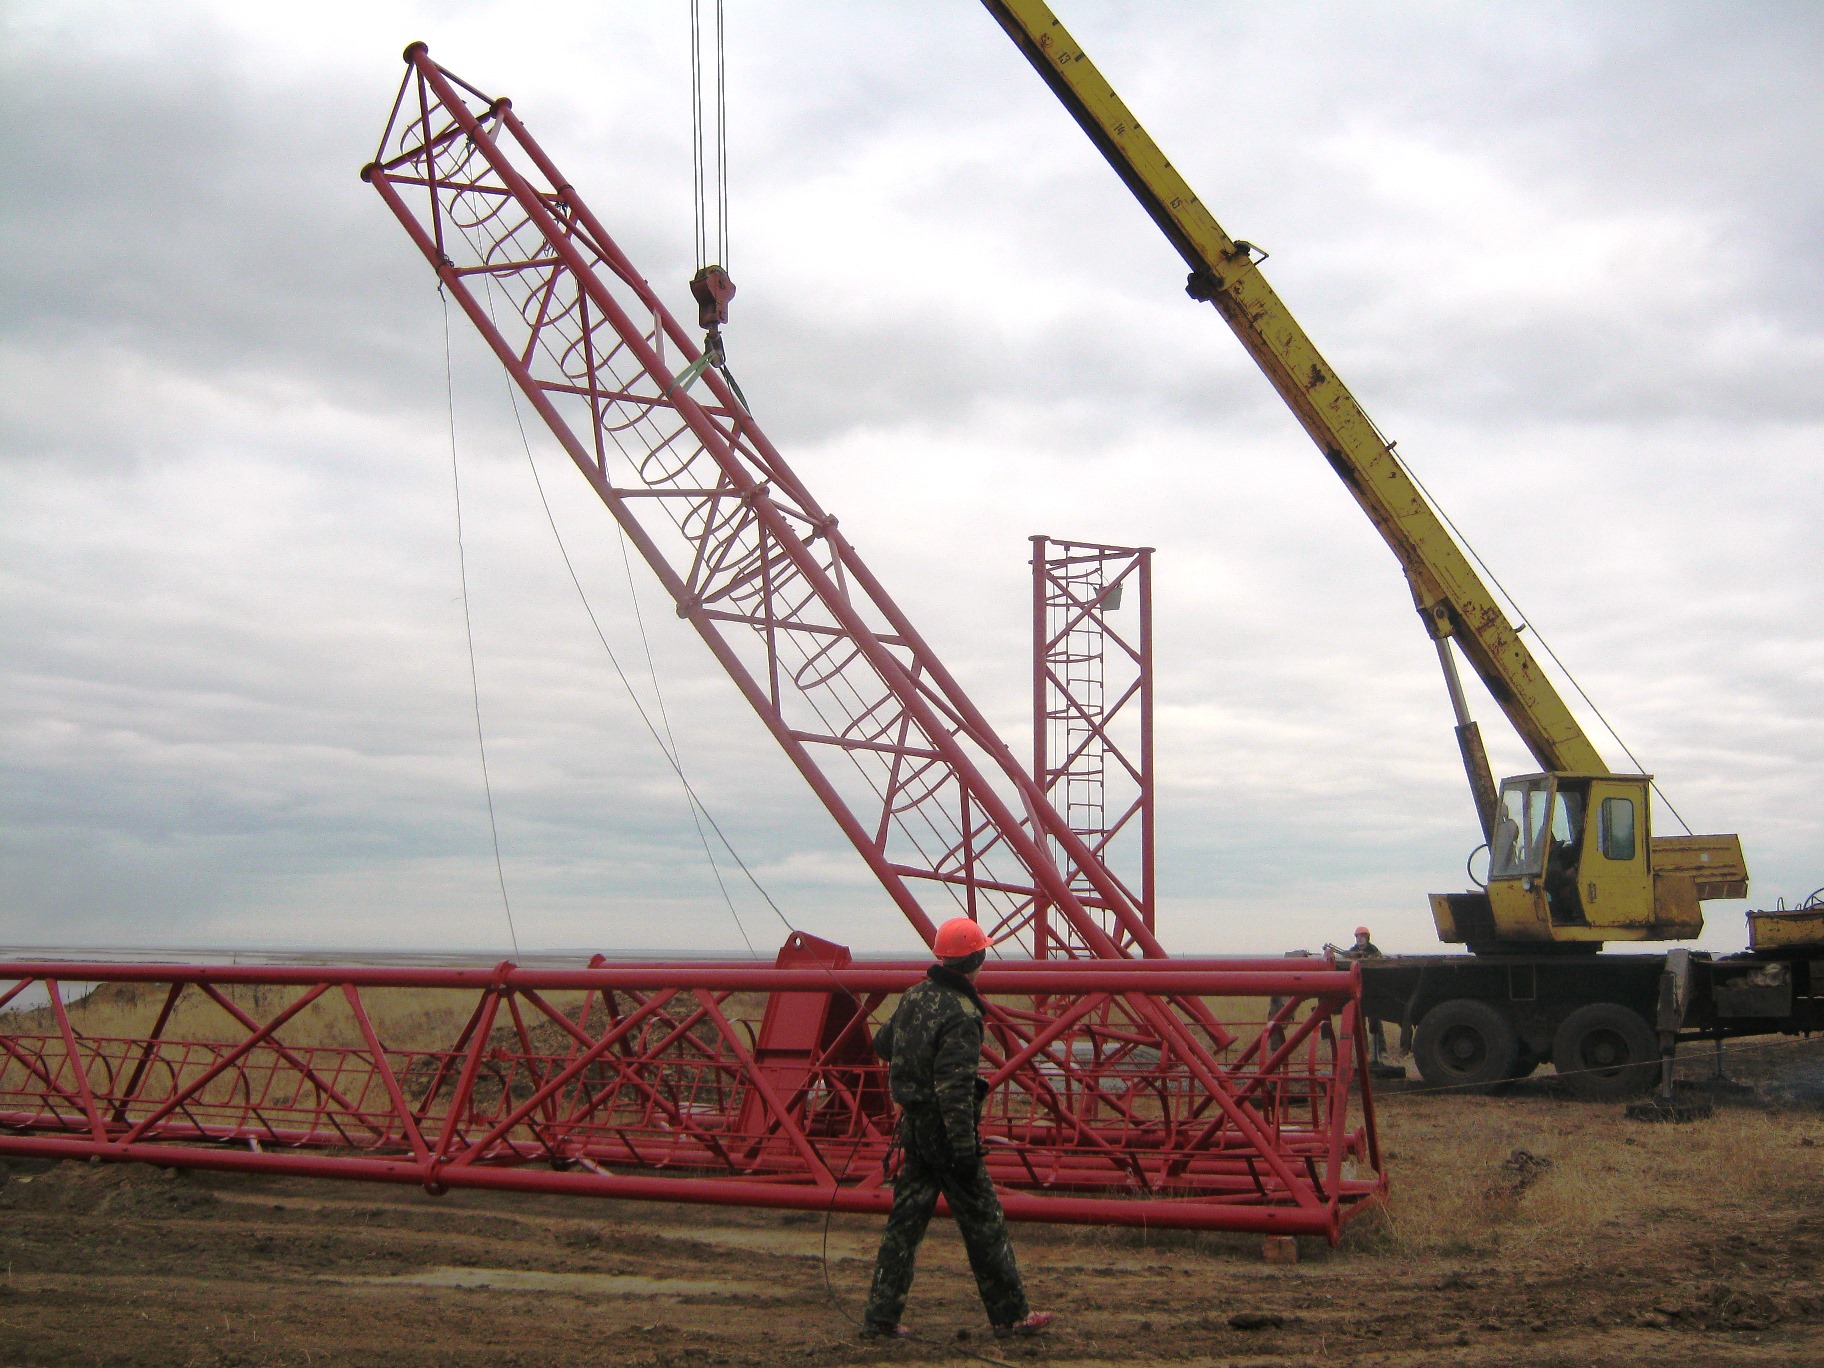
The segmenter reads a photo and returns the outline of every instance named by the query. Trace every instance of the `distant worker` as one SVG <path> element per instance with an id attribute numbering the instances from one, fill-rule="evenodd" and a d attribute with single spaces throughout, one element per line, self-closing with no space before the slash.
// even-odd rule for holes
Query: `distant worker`
<path id="1" fill-rule="evenodd" d="M 1354 942 L 1351 948 L 1340 952 L 1340 958 L 1354 960 L 1382 957 L 1382 952 L 1373 944 L 1368 926 L 1357 926 L 1354 933 Z M 1371 1051 L 1371 1067 L 1382 1066 L 1385 1049 L 1384 1028 L 1380 1019 L 1369 1019 L 1369 1036 Z"/>
<path id="2" fill-rule="evenodd" d="M 939 960 L 902 998 L 888 1023 L 875 1037 L 875 1051 L 888 1062 L 891 1094 L 902 1110 L 897 1136 L 903 1163 L 894 1182 L 894 1202 L 878 1256 L 861 1333 L 866 1338 L 908 1336 L 900 1321 L 913 1279 L 916 1253 L 941 1194 L 957 1222 L 984 1306 L 997 1337 L 1038 1335 L 1053 1319 L 1053 1313 L 1030 1311 L 997 1195 L 983 1159 L 978 1127 L 988 1087 L 977 1073 L 984 1037 L 984 1006 L 973 984 L 991 943 L 976 921 L 960 916 L 941 925 L 933 945 Z"/>
<path id="3" fill-rule="evenodd" d="M 1281 1016 L 1291 1001 L 1289 997 L 1275 994 L 1269 997 L 1268 1016 L 1268 1035 L 1267 1048 L 1269 1052 L 1276 1052 L 1284 1048 L 1286 1041 L 1286 1022 Z M 1286 958 L 1309 958 L 1312 951 L 1301 949 L 1286 952 Z"/>
<path id="4" fill-rule="evenodd" d="M 1551 920 L 1556 925 L 1585 924 L 1585 914 L 1578 888 L 1582 807 L 1582 796 L 1574 792 L 1562 792 L 1556 797 L 1551 837 L 1542 883 Z"/>

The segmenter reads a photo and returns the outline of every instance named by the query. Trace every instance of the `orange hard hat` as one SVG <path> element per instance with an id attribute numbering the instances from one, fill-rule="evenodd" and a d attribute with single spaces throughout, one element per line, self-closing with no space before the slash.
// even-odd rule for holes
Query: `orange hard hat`
<path id="1" fill-rule="evenodd" d="M 1359 937 L 1371 935 L 1368 926 L 1358 926 L 1355 930 L 1354 934 Z"/>
<path id="2" fill-rule="evenodd" d="M 957 917 L 947 921 L 938 928 L 933 947 L 937 956 L 942 959 L 959 959 L 987 949 L 993 944 L 977 922 L 967 917 Z"/>

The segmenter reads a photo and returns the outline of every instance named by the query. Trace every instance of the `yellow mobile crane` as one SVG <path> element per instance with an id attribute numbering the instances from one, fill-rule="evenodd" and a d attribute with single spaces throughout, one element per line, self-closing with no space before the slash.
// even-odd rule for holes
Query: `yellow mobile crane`
<path id="1" fill-rule="evenodd" d="M 1382 435 L 1261 274 L 1257 249 L 1224 231 L 1049 9 L 1035 0 L 983 1 L 1191 268 L 1186 292 L 1220 312 L 1390 547 L 1405 573 L 1418 613 L 1436 647 L 1456 721 L 1456 734 L 1490 859 L 1487 885 L 1479 891 L 1430 896 L 1439 937 L 1477 951 L 1597 950 L 1607 941 L 1666 941 L 1696 937 L 1703 927 L 1701 900 L 1747 897 L 1748 874 L 1737 835 L 1653 836 L 1649 776 L 1611 771 L 1473 566 Z M 1496 790 L 1477 724 L 1470 718 L 1454 654 L 1467 659 L 1537 762 L 1541 772 L 1506 779 Z"/>

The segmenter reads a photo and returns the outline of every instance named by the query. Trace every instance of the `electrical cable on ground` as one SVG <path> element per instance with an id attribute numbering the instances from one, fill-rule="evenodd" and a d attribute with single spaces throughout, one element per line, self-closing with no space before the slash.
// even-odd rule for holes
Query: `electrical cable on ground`
<path id="1" fill-rule="evenodd" d="M 466 551 L 464 545 L 461 495 L 453 395 L 453 376 L 447 295 L 440 282 L 438 294 L 441 303 L 446 367 L 446 399 L 461 591 L 477 741 L 487 806 L 496 871 L 515 959 L 521 958 L 521 954 L 505 879 L 483 729 L 475 649 L 466 572 Z"/>
<path id="2" fill-rule="evenodd" d="M 1476 1083 L 1400 1086 L 1394 1096 L 1415 1096 L 1474 1091 L 1485 1093 L 1498 1088 L 1529 1081 L 1525 1079 L 1511 1079 L 1502 1084 Z M 1741 1043 L 1745 1038 L 1732 1036 L 1730 1050 L 1738 1054 L 1793 1047 L 1811 1043 L 1811 1037 L 1757 1040 L 1752 1043 Z M 1592 1066 L 1584 1069 L 1562 1070 L 1554 1069 L 1551 1074 L 1539 1076 L 1541 1081 L 1587 1074 L 1611 1072 L 1619 1068 L 1643 1067 L 1650 1061 L 1642 1060 L 1628 1065 Z M 1656 1057 L 1651 1063 L 1656 1069 L 1662 1061 Z M 1383 1081 L 1397 1083 L 1402 1080 L 1391 1079 Z M 1703 1087 L 1701 1081 L 1694 1086 Z"/>

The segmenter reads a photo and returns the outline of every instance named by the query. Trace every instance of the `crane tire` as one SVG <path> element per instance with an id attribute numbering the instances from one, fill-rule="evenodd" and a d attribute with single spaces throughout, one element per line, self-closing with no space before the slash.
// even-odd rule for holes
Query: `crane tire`
<path id="1" fill-rule="evenodd" d="M 1656 1083 L 1661 1065 L 1657 1035 L 1639 1013 L 1614 1002 L 1597 1002 L 1576 1009 L 1567 1016 L 1554 1034 L 1552 1057 L 1555 1069 L 1573 1094 L 1586 1100 L 1607 1101 L 1620 1100 L 1644 1094 Z"/>
<path id="2" fill-rule="evenodd" d="M 1433 1007 L 1419 1022 L 1414 1036 L 1413 1055 L 1423 1079 L 1429 1086 L 1467 1092 L 1491 1092 L 1512 1078 L 1519 1055 L 1519 1043 L 1513 1026 L 1497 1008 L 1476 999 L 1454 999 Z"/>

